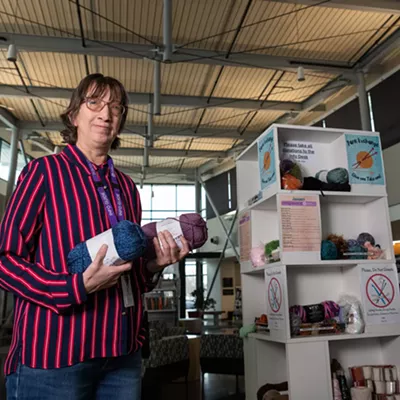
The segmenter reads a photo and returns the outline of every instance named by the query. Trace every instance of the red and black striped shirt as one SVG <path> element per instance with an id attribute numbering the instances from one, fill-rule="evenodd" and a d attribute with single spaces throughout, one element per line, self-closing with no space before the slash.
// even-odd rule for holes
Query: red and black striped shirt
<path id="1" fill-rule="evenodd" d="M 142 294 L 152 288 L 152 274 L 147 270 L 143 259 L 135 261 L 131 273 L 135 307 L 124 308 L 120 284 L 111 288 L 87 295 L 84 287 L 82 274 L 68 274 L 66 258 L 70 250 L 80 243 L 110 228 L 110 222 L 94 183 L 84 155 L 76 146 L 68 145 L 61 154 L 48 156 L 34 160 L 27 165 L 20 175 L 16 189 L 9 202 L 0 229 L 0 287 L 15 294 L 13 339 L 5 365 L 5 371 L 7 375 L 15 371 L 19 361 L 32 368 L 61 368 L 95 357 L 114 357 L 136 351 L 141 347 L 144 339 L 142 327 Z M 141 224 L 141 207 L 139 193 L 134 183 L 128 176 L 116 170 L 117 177 L 121 192 L 125 219 Z M 116 205 L 107 163 L 95 169 L 106 186 L 115 210 Z"/>

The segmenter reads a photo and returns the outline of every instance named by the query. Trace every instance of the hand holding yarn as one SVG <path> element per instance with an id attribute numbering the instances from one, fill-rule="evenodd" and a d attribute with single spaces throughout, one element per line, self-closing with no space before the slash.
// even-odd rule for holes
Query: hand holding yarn
<path id="1" fill-rule="evenodd" d="M 106 256 L 108 247 L 107 245 L 103 245 L 98 252 L 93 262 L 89 266 L 83 274 L 83 281 L 87 294 L 92 293 L 98 291 L 114 286 L 118 281 L 118 280 L 123 273 L 130 270 L 132 267 L 132 262 L 128 262 L 124 264 L 111 268 L 103 263 Z"/>
<path id="2" fill-rule="evenodd" d="M 148 262 L 147 267 L 151 272 L 157 272 L 161 270 L 169 265 L 176 263 L 183 259 L 190 251 L 188 242 L 183 235 L 180 238 L 182 245 L 182 249 L 178 246 L 172 235 L 169 231 L 160 231 L 157 238 L 153 238 L 153 242 L 155 250 L 156 258 Z"/>
<path id="3" fill-rule="evenodd" d="M 207 241 L 208 236 L 206 223 L 199 213 L 188 213 L 180 215 L 178 218 L 168 218 L 164 221 L 175 221 L 180 224 L 180 228 L 184 237 L 188 243 L 190 251 L 191 250 L 199 248 Z M 142 229 L 147 239 L 147 249 L 144 256 L 149 260 L 156 258 L 156 253 L 153 239 L 157 237 L 158 230 L 156 221 L 142 226 Z"/>

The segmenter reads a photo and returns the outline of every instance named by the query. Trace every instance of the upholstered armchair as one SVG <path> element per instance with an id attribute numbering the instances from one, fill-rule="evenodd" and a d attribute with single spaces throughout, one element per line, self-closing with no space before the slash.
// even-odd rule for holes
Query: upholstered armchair
<path id="1" fill-rule="evenodd" d="M 200 347 L 200 363 L 203 377 L 202 382 L 202 395 L 204 400 L 204 374 L 207 373 L 234 375 L 236 376 L 236 392 L 239 393 L 239 386 L 238 377 L 244 375 L 244 366 L 243 341 L 239 336 L 230 334 L 209 334 L 207 335 L 202 335 Z"/>

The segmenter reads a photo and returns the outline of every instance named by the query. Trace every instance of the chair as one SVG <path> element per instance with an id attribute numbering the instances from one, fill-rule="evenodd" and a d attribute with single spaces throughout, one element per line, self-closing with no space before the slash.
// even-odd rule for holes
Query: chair
<path id="1" fill-rule="evenodd" d="M 158 321 L 149 322 L 149 343 L 150 351 L 149 358 L 144 360 L 144 372 L 142 380 L 145 393 L 149 388 L 153 392 L 152 399 L 154 398 L 154 389 L 160 390 L 162 385 L 176 380 L 180 378 L 185 378 L 186 393 L 188 389 L 187 379 L 189 368 L 189 348 L 188 339 L 184 332 L 184 328 L 174 327 L 168 328 L 165 323 Z M 158 388 L 154 387 L 158 384 Z"/>
<path id="2" fill-rule="evenodd" d="M 239 377 L 244 375 L 243 341 L 239 336 L 230 334 L 210 334 L 201 336 L 200 353 L 200 363 L 202 374 L 202 397 L 204 400 L 204 374 L 207 373 L 234 375 L 236 376 L 236 393 L 239 394 Z"/>

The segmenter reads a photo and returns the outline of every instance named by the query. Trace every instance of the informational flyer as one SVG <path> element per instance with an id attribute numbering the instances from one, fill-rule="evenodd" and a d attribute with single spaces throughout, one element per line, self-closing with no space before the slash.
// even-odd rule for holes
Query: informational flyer
<path id="1" fill-rule="evenodd" d="M 248 261 L 250 258 L 250 252 L 252 243 L 251 234 L 251 222 L 250 211 L 245 211 L 239 214 L 239 235 L 240 257 L 240 262 Z"/>
<path id="2" fill-rule="evenodd" d="M 319 196 L 311 195 L 305 196 L 280 195 L 279 202 L 281 216 L 280 220 L 282 236 L 282 252 L 319 252 L 321 244 L 320 206 L 319 200 Z"/>
<path id="3" fill-rule="evenodd" d="M 345 136 L 349 176 L 350 184 L 364 184 L 385 185 L 382 156 L 379 136 L 369 136 L 346 134 Z"/>
<path id="4" fill-rule="evenodd" d="M 388 265 L 377 266 L 373 267 L 369 266 L 361 266 L 361 289 L 364 314 L 367 324 L 395 324 L 400 323 L 400 305 L 399 290 L 396 266 L 388 264 Z"/>
<path id="5" fill-rule="evenodd" d="M 259 139 L 257 143 L 258 147 L 258 154 L 259 170 L 261 190 L 265 189 L 272 184 L 276 182 L 275 157 L 274 136 L 274 132 L 272 128 L 267 134 Z"/>
<path id="6" fill-rule="evenodd" d="M 269 328 L 271 330 L 284 330 L 285 322 L 285 316 L 284 295 L 285 285 L 286 279 L 284 273 L 284 269 L 281 267 L 270 267 L 265 270 L 266 277 L 267 291 L 267 313 Z"/>

